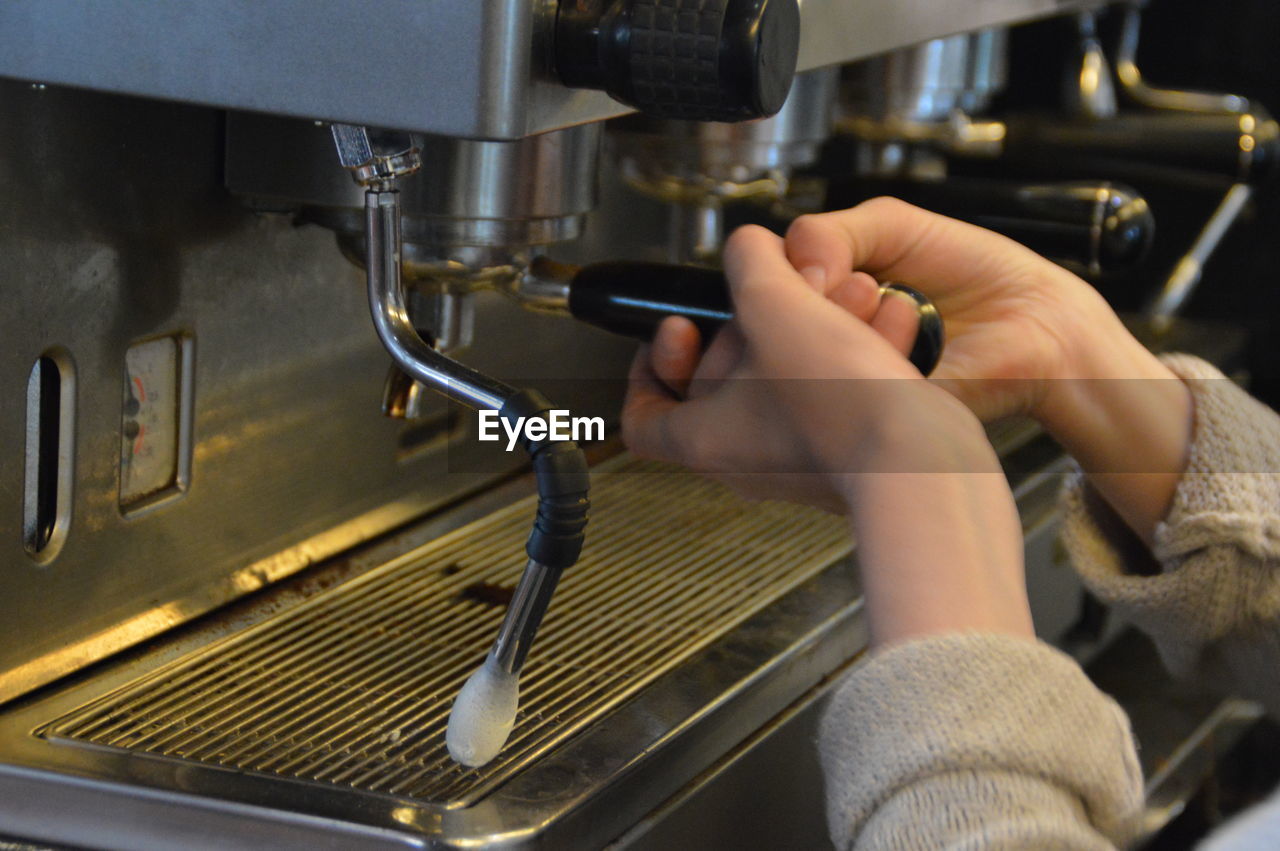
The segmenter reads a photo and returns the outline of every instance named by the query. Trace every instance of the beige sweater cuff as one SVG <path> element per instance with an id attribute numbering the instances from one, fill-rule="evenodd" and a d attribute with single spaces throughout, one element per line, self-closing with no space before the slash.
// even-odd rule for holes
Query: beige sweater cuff
<path id="1" fill-rule="evenodd" d="M 993 805 L 1006 798 L 1032 808 L 1018 824 L 1035 826 L 1039 839 L 1059 847 L 1102 847 L 1128 839 L 1142 805 L 1142 782 L 1126 715 L 1091 684 L 1074 660 L 1042 643 L 1006 636 L 957 633 L 911 641 L 877 652 L 857 668 L 831 698 L 820 726 L 819 747 L 827 785 L 829 827 L 837 847 L 911 847 L 902 831 L 911 825 L 929 835 L 916 837 L 929 846 L 994 839 L 999 826 L 993 816 L 1011 814 Z"/>
<path id="2" fill-rule="evenodd" d="M 1153 551 L 1158 564 L 1145 569 L 1141 562 L 1145 556 L 1132 535 L 1087 484 L 1079 471 L 1067 479 L 1063 542 L 1084 582 L 1100 599 L 1154 638 L 1166 663 L 1177 674 L 1188 675 L 1207 665 L 1252 668 L 1251 658 L 1272 658 L 1280 634 L 1280 474 L 1280 418 L 1205 362 L 1182 354 L 1162 359 L 1190 387 L 1194 402 L 1195 420 L 1188 468 L 1178 487 L 1169 514 L 1156 530 Z"/>
<path id="3" fill-rule="evenodd" d="M 1188 465 L 1167 518 L 1155 531 L 1155 556 L 1168 564 L 1206 546 L 1229 544 L 1257 557 L 1272 560 L 1280 559 L 1280 417 L 1208 363 L 1187 355 L 1166 355 L 1161 360 L 1190 387 L 1194 403 L 1195 421 Z"/>

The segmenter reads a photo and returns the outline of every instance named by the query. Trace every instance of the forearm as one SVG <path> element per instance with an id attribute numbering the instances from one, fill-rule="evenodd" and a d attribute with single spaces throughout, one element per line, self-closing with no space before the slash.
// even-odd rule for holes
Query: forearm
<path id="1" fill-rule="evenodd" d="M 1190 390 L 1173 372 L 1142 346 L 1111 316 L 1106 324 L 1084 339 L 1060 378 L 1053 379 L 1035 415 L 1050 434 L 1077 460 L 1092 484 L 1133 531 L 1150 547 L 1158 523 L 1166 516 L 1187 464 L 1194 414 Z"/>
<path id="2" fill-rule="evenodd" d="M 975 440 L 944 447 L 923 459 L 919 447 L 897 468 L 914 472 L 893 471 L 893 449 L 881 450 L 882 472 L 846 476 L 846 490 L 874 644 L 882 646 L 924 636 L 953 632 L 974 631 L 1034 638 L 1025 588 L 1020 522 L 1009 489 L 995 456 L 979 434 Z"/>

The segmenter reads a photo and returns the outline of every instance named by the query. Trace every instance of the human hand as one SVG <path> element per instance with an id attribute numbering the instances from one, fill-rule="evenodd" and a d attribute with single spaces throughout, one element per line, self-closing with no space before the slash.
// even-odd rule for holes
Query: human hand
<path id="1" fill-rule="evenodd" d="M 624 438 L 635 453 L 674 461 L 730 484 L 746 496 L 791 499 L 844 512 L 846 476 L 875 469 L 928 469 L 927 453 L 947 441 L 938 436 L 961 432 L 986 445 L 972 417 L 943 391 L 928 384 L 901 354 L 910 348 L 916 320 L 915 307 L 907 298 L 881 297 L 875 281 L 865 274 L 845 274 L 831 284 L 808 280 L 789 265 L 780 238 L 751 226 L 735 233 L 725 247 L 725 267 L 737 314 L 702 355 L 696 326 L 684 319 L 670 318 L 663 323 L 652 347 L 643 347 L 635 360 L 623 420 Z"/>
<path id="2" fill-rule="evenodd" d="M 881 280 L 897 280 L 917 288 L 934 301 L 945 322 L 948 345 L 932 377 L 968 405 L 985 423 L 1012 415 L 1034 415 L 1044 405 L 1056 379 L 1081 373 L 1083 358 L 1104 342 L 1128 336 L 1108 305 L 1094 289 L 1074 275 L 1006 237 L 978 227 L 919 209 L 893 198 L 878 198 L 848 210 L 799 217 L 786 233 L 786 251 L 795 268 L 822 267 L 829 276 L 860 269 Z"/>
<path id="3" fill-rule="evenodd" d="M 985 422 L 1016 415 L 1032 415 L 1078 459 L 1093 481 L 1138 534 L 1149 540 L 1157 522 L 1164 516 L 1185 465 L 1191 425 L 1191 401 L 1186 387 L 1130 334 L 1097 291 L 1072 274 L 999 234 L 913 207 L 895 199 L 881 197 L 848 210 L 802 217 L 795 221 L 785 237 L 787 255 L 796 268 L 821 267 L 827 276 L 845 275 L 851 268 L 916 287 L 935 303 L 946 325 L 947 347 L 930 379 L 950 391 Z"/>
<path id="4" fill-rule="evenodd" d="M 654 345 L 637 354 L 623 416 L 623 437 L 635 454 L 676 462 L 723 481 L 748 496 L 793 499 L 849 513 L 856 537 L 874 640 L 882 644 L 924 634 L 966 629 L 1032 635 L 1022 575 L 1021 529 L 1011 495 L 996 458 L 976 418 L 955 397 L 925 379 L 904 357 L 916 311 L 908 300 L 881 299 L 873 280 L 847 272 L 815 287 L 791 267 L 781 239 L 758 227 L 737 230 L 725 248 L 725 268 L 737 315 L 700 357 L 696 328 L 685 320 L 667 319 Z"/>

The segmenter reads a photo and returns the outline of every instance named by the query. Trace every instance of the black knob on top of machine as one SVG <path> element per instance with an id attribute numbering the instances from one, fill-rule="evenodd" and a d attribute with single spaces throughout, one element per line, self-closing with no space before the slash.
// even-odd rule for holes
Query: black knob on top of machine
<path id="1" fill-rule="evenodd" d="M 782 107 L 793 80 L 798 55 L 800 16 L 797 0 L 561 0 L 557 14 L 554 55 L 557 74 L 567 86 L 601 90 L 651 116 L 690 120 L 732 122 L 771 116 Z"/>

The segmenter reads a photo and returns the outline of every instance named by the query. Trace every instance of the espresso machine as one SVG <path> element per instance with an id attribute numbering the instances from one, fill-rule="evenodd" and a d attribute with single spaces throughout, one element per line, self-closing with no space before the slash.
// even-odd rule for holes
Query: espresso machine
<path id="1" fill-rule="evenodd" d="M 539 417 L 552 407 L 615 424 L 634 343 L 671 311 L 717 326 L 731 314 L 715 264 L 728 226 L 742 219 L 776 223 L 890 186 L 1015 236 L 1084 272 L 1135 266 L 1153 228 L 1141 195 L 1101 171 L 1048 181 L 1015 166 L 1022 124 L 982 115 L 1007 78 L 1007 27 L 1096 10 L 1091 0 L 935 3 L 930 0 L 383 0 L 375 16 L 355 0 L 218 0 L 189 4 L 14 0 L 0 7 L 0 173 L 8 193 L 0 233 L 11 307 L 0 320 L 8 404 L 0 409 L 0 537 L 7 539 L 0 618 L 0 835 L 32 848 L 313 847 L 371 848 L 826 847 L 820 776 L 811 736 L 825 697 L 867 645 L 853 548 L 841 519 L 789 505 L 747 503 L 690 473 L 628 457 L 617 440 L 525 440 L 515 453 L 479 439 L 479 411 Z M 1026 422 L 993 432 L 1023 514 L 1038 630 L 1087 660 L 1116 634 L 1097 625 L 1053 545 L 1055 493 L 1068 461 Z M 468 675 L 488 659 L 520 679 L 520 707 L 504 749 L 479 768 L 455 763 L 444 745 L 449 709 Z M 968 157 L 1008 168 L 1014 181 L 962 210 L 947 163 Z M 1236 103 L 1266 152 L 1274 123 Z M 1129 91 L 1155 98 L 1128 61 Z M 822 152 L 843 140 L 851 153 L 836 163 Z M 685 296 L 720 283 L 719 302 Z"/>

